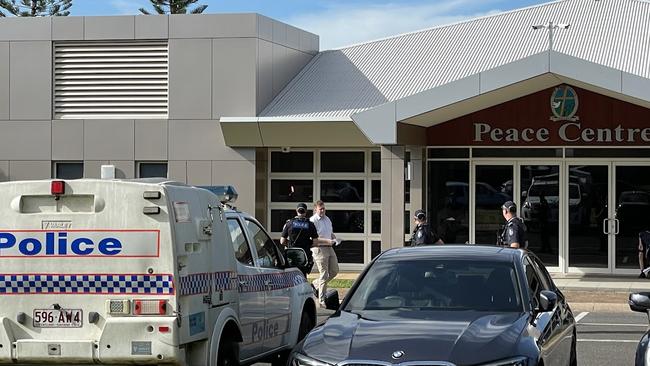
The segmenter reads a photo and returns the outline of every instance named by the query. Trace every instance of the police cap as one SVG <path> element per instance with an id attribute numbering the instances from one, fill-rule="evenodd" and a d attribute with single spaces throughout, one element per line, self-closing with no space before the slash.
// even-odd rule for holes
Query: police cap
<path id="1" fill-rule="evenodd" d="M 417 209 L 414 214 L 414 218 L 421 220 L 424 220 L 426 218 L 426 214 L 424 210 L 420 209 Z"/>
<path id="2" fill-rule="evenodd" d="M 306 212 L 307 208 L 307 205 L 304 203 L 299 203 L 297 206 L 297 210 L 300 212 Z"/>

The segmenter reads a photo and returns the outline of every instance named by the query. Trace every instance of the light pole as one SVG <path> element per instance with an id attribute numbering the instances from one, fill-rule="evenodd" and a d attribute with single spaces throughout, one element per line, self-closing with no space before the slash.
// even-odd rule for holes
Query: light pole
<path id="1" fill-rule="evenodd" d="M 549 50 L 553 51 L 553 38 L 554 30 L 559 28 L 564 29 L 568 29 L 570 25 L 571 24 L 565 24 L 561 23 L 559 24 L 555 24 L 555 23 L 551 21 L 545 24 L 535 25 L 532 26 L 534 30 L 544 29 L 548 29 L 549 43 Z"/>

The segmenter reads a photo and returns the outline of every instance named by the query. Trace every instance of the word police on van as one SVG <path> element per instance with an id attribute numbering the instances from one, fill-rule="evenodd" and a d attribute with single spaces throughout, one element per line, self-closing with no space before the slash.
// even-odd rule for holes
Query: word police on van
<path id="1" fill-rule="evenodd" d="M 0 363 L 111 364 L 235 365 L 260 360 L 283 363 L 290 350 L 315 325 L 316 311 L 312 290 L 299 268 L 308 264 L 303 249 L 280 250 L 255 218 L 230 207 L 238 197 L 233 187 L 213 187 L 209 190 L 159 179 L 129 180 L 81 179 L 68 181 L 50 180 L 0 183 L 0 306 Z"/>

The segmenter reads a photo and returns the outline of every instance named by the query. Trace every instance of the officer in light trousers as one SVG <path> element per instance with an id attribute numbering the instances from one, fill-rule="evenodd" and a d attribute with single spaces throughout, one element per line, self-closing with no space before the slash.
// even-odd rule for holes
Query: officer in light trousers
<path id="1" fill-rule="evenodd" d="M 312 283 L 317 290 L 317 296 L 319 297 L 320 305 L 324 307 L 325 298 L 327 287 L 327 283 L 335 277 L 339 271 L 338 260 L 335 252 L 333 246 L 336 242 L 336 237 L 333 233 L 332 223 L 325 213 L 325 205 L 323 201 L 319 200 L 314 204 L 314 214 L 310 219 L 316 227 L 320 239 L 323 239 L 319 244 L 311 248 L 313 255 L 314 261 L 319 271 L 319 277 Z M 331 239 L 331 244 L 322 244 L 327 239 Z"/>

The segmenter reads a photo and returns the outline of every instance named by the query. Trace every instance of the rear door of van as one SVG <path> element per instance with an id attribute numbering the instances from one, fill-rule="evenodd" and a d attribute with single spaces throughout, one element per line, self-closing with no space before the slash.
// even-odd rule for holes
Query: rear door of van
<path id="1" fill-rule="evenodd" d="M 0 183 L 0 361 L 64 363 L 91 362 L 137 362 L 172 361 L 181 358 L 175 326 L 177 305 L 175 295 L 174 263 L 175 249 L 172 245 L 172 231 L 165 187 L 160 184 L 152 184 L 84 179 L 65 181 L 33 181 Z"/>

